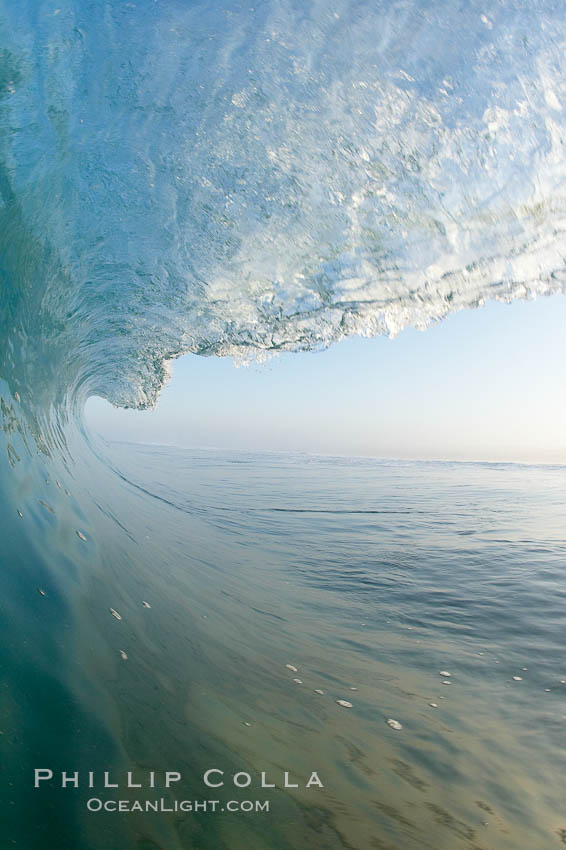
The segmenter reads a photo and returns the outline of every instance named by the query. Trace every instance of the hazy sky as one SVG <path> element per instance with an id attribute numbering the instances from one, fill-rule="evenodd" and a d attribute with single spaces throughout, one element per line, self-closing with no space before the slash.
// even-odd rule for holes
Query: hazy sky
<path id="1" fill-rule="evenodd" d="M 348 339 L 324 352 L 279 355 L 264 365 L 235 368 L 230 358 L 183 357 L 174 363 L 172 381 L 164 391 L 156 410 L 143 412 L 116 410 L 100 399 L 91 399 L 86 407 L 89 424 L 106 437 L 139 442 L 170 443 L 187 446 L 418 458 L 514 460 L 566 463 L 566 296 L 554 296 L 527 302 L 491 303 L 484 308 L 459 313 L 423 332 L 407 330 L 394 339 Z"/>

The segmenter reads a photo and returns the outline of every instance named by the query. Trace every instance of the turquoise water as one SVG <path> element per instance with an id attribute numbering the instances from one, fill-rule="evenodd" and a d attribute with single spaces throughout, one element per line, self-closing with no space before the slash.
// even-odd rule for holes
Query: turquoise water
<path id="1" fill-rule="evenodd" d="M 97 395 L 121 407 L 145 408 L 155 404 L 173 359 L 185 353 L 259 360 L 276 352 L 318 350 L 348 335 L 392 334 L 486 302 L 564 291 L 565 56 L 563 4 L 548 0 L 457 3 L 457 15 L 440 0 L 219 3 L 92 0 L 3 0 L 0 9 L 0 533 L 2 545 L 1 833 L 3 846 L 39 850 L 221 850 L 295 848 L 546 850 L 566 841 L 563 789 L 563 468 L 493 465 L 401 464 L 352 459 L 186 452 L 158 447 L 105 446 L 87 435 L 82 415 L 88 398 Z M 225 812 L 88 812 L 89 770 L 98 796 L 124 794 L 141 803 L 154 789 L 99 789 L 99 776 L 156 775 L 163 799 L 201 801 L 210 795 L 201 778 L 208 768 L 254 774 L 250 789 L 213 789 Z M 271 812 L 228 812 L 228 802 L 268 797 Z M 53 770 L 54 781 L 32 787 L 35 769 Z M 79 788 L 61 788 L 61 771 L 80 774 Z M 182 772 L 182 783 L 162 789 L 166 770 Z M 276 790 L 256 787 L 262 771 L 275 779 Z M 280 788 L 285 770 L 298 779 L 299 788 Z M 325 788 L 303 786 L 316 770 Z"/>
<path id="2" fill-rule="evenodd" d="M 564 468 L 495 464 L 435 463 L 210 451 L 96 442 L 96 454 L 85 444 L 74 472 L 45 462 L 49 483 L 23 476 L 17 500 L 2 510 L 4 530 L 4 680 L 1 712 L 6 846 L 56 848 L 368 848 L 481 848 L 545 850 L 563 843 L 566 695 L 564 653 Z M 270 800 L 269 813 L 92 813 L 85 808 L 88 799 L 152 799 L 165 793 L 168 800 Z M 183 780 L 170 792 L 62 788 L 48 783 L 31 790 L 36 767 L 124 776 L 179 771 Z M 206 789 L 201 778 L 210 767 L 252 775 L 252 789 Z M 262 770 L 278 786 L 286 769 L 303 786 L 314 769 L 325 787 L 265 790 L 258 787 Z M 31 798 L 36 817 L 24 817 Z M 388 719 L 398 720 L 402 730 L 389 728 Z"/>

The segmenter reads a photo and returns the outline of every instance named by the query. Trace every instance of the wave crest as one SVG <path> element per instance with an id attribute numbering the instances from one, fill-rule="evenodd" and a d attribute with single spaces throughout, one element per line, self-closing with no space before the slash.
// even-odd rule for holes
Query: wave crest
<path id="1" fill-rule="evenodd" d="M 151 3 L 62 2 L 55 11 L 47 2 L 9 0 L 2 9 L 0 66 L 0 211 L 5 235 L 3 312 L 7 329 L 2 357 L 4 376 L 11 377 L 17 346 L 27 357 L 25 381 L 59 386 L 83 396 L 94 392 L 124 406 L 152 405 L 167 375 L 166 361 L 183 353 L 230 354 L 244 359 L 267 351 L 319 349 L 349 334 L 394 334 L 407 325 L 422 327 L 454 310 L 480 305 L 487 298 L 525 297 L 564 289 L 566 245 L 565 153 L 566 49 L 560 4 L 501 2 L 484 14 L 484 4 L 470 2 L 455 15 L 443 2 L 315 2 L 308 7 L 280 0 L 257 4 Z"/>

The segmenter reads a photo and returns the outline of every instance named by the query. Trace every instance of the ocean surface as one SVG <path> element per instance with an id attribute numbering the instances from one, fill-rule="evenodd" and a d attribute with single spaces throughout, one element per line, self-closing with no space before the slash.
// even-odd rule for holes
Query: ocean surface
<path id="1" fill-rule="evenodd" d="M 566 709 L 564 500 L 566 468 L 507 464 L 391 461 L 355 458 L 197 450 L 90 440 L 81 451 L 80 472 L 44 465 L 46 480 L 19 491 L 12 504 L 3 503 L 3 681 L 1 711 L 5 847 L 109 850 L 336 848 L 404 850 L 549 850 L 566 842 L 564 798 Z M 184 779 L 172 791 L 61 789 L 60 781 L 31 790 L 35 767 L 81 772 L 110 770 L 112 777 L 178 770 Z M 270 813 L 92 813 L 85 809 L 87 799 L 153 799 L 164 795 L 167 799 L 270 800 Z M 205 789 L 201 776 L 209 768 L 252 775 L 251 788 Z M 261 771 L 279 787 L 287 770 L 299 789 L 260 789 Z M 316 770 L 325 788 L 303 786 Z"/>
<path id="2" fill-rule="evenodd" d="M 191 452 L 168 448 L 105 445 L 88 434 L 82 412 L 93 395 L 123 407 L 154 406 L 176 356 L 188 354 L 260 361 L 281 351 L 310 352 L 350 335 L 394 335 L 407 326 L 424 328 L 458 309 L 564 291 L 566 283 L 566 33 L 563 3 L 552 0 L 447 3 L 442 0 L 221 0 L 212 4 L 195 0 L 0 0 L 0 557 L 1 561 L 0 826 L 2 850 L 323 850 L 548 850 L 566 843 L 564 736 L 565 727 L 564 468 L 507 465 L 399 463 L 343 458 Z M 298 789 L 213 789 L 222 800 L 271 798 L 271 812 L 88 813 L 84 774 L 183 771 L 183 782 L 164 797 L 202 800 L 202 772 L 217 769 L 297 777 Z M 54 783 L 32 788 L 33 769 L 54 770 Z M 80 787 L 56 785 L 62 771 L 80 771 Z M 325 788 L 303 786 L 314 769 Z"/>

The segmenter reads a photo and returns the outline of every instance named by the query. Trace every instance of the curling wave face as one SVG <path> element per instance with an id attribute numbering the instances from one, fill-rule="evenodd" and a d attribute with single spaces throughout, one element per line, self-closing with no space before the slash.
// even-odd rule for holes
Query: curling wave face
<path id="1" fill-rule="evenodd" d="M 349 334 L 394 334 L 408 324 L 423 327 L 454 310 L 479 305 L 488 297 L 508 299 L 563 289 L 566 248 L 565 154 L 566 50 L 561 4 L 545 0 L 528 4 L 468 2 L 454 11 L 438 0 L 300 3 L 282 0 L 241 4 L 138 0 L 134 3 L 7 1 L 0 14 L 0 173 L 2 248 L 2 375 L 14 389 L 33 387 L 34 398 L 50 403 L 98 394 L 121 406 L 152 405 L 167 375 L 166 361 L 186 352 L 254 357 L 270 351 L 319 349 Z"/>
<path id="2" fill-rule="evenodd" d="M 85 439 L 80 412 L 89 394 L 126 406 L 151 406 L 167 376 L 167 361 L 185 352 L 250 359 L 275 351 L 319 349 L 348 334 L 392 334 L 493 297 L 507 299 L 562 290 L 566 276 L 565 152 L 566 56 L 562 3 L 500 0 L 498 4 L 345 0 L 240 3 L 136 0 L 4 0 L 0 8 L 0 481 L 2 676 L 0 728 L 8 796 L 0 824 L 6 844 L 55 850 L 141 850 L 389 847 L 403 849 L 486 847 L 476 808 L 489 812 L 493 840 L 501 850 L 545 850 L 563 834 L 561 727 L 548 705 L 563 692 L 563 470 L 394 465 L 322 459 L 240 456 L 102 447 Z M 89 815 L 78 796 L 54 787 L 34 796 L 34 818 L 29 817 L 30 779 L 35 768 L 86 772 L 181 769 L 189 799 L 201 798 L 203 771 L 220 765 L 229 771 L 320 770 L 330 786 L 320 797 L 274 791 L 271 819 Z M 442 720 L 436 670 L 452 670 L 451 706 Z M 523 698 L 508 699 L 515 683 Z"/>

